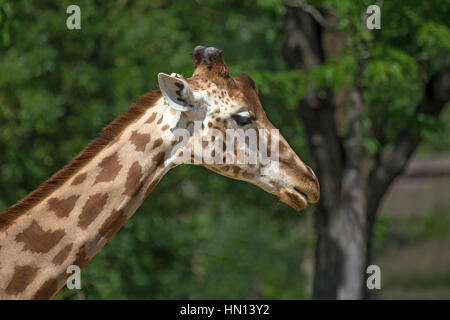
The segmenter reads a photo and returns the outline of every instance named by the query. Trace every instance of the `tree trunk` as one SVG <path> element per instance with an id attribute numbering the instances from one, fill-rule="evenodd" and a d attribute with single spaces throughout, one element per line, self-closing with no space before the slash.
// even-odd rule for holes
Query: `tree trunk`
<path id="1" fill-rule="evenodd" d="M 319 178 L 321 186 L 321 198 L 315 211 L 315 228 L 317 239 L 315 258 L 315 269 L 313 291 L 313 299 L 361 299 L 369 297 L 366 287 L 366 268 L 371 260 L 372 235 L 379 203 L 391 183 L 402 171 L 420 141 L 416 132 L 405 130 L 399 133 L 393 141 L 386 143 L 381 152 L 368 161 L 363 161 L 361 154 L 362 139 L 361 120 L 363 105 L 360 89 L 355 86 L 336 93 L 327 90 L 325 96 L 310 91 L 299 103 L 299 113 L 303 122 L 314 169 Z M 333 14 L 324 16 L 312 6 L 304 3 L 296 6 L 285 6 L 283 55 L 286 62 L 291 69 L 309 70 L 325 62 L 326 59 L 336 54 L 343 42 L 342 35 L 329 33 L 324 37 L 327 27 L 335 23 Z M 416 113 L 421 113 L 427 116 L 438 116 L 449 99 L 450 85 L 450 72 L 448 68 L 431 78 L 425 87 L 424 97 L 416 109 Z M 346 110 L 345 104 L 351 105 Z"/>
<path id="2" fill-rule="evenodd" d="M 361 128 L 360 116 L 362 107 L 360 97 L 355 89 L 349 96 L 353 106 L 348 122 L 349 132 L 346 139 L 340 138 L 336 124 L 336 106 L 331 92 L 327 91 L 326 97 L 320 97 L 315 93 L 309 93 L 299 104 L 299 112 L 304 124 L 314 168 L 318 173 L 321 185 L 321 198 L 315 213 L 315 227 L 317 238 L 315 257 L 315 273 L 313 291 L 313 297 L 317 299 L 361 299 L 364 294 L 364 273 L 367 256 L 368 230 L 366 215 L 367 208 L 366 187 L 360 164 Z M 312 14 L 299 7 L 288 6 L 285 18 L 283 55 L 290 68 L 295 69 L 308 70 L 321 64 L 330 54 L 322 43 L 323 27 Z M 335 43 L 331 48 L 335 50 L 341 39 L 327 37 Z M 322 22 L 327 24 L 327 19 L 323 17 Z"/>
<path id="3" fill-rule="evenodd" d="M 372 230 L 368 229 L 367 212 L 367 201 L 366 184 L 361 166 L 361 147 L 362 137 L 361 122 L 362 102 L 359 93 L 355 89 L 350 96 L 351 107 L 349 113 L 349 131 L 346 139 L 341 143 L 345 156 L 342 164 L 342 174 L 340 182 L 340 193 L 336 195 L 327 193 L 322 194 L 322 200 L 327 206 L 319 205 L 315 213 L 315 226 L 317 237 L 315 273 L 313 298 L 322 299 L 360 299 L 364 297 L 365 269 L 369 255 L 367 249 Z M 318 154 L 314 158 L 320 158 L 325 156 Z M 333 197 L 333 202 L 326 200 Z"/>
<path id="4" fill-rule="evenodd" d="M 350 200 L 346 201 L 334 210 L 329 211 L 322 208 L 318 208 L 315 213 L 316 217 L 316 230 L 317 236 L 315 270 L 313 293 L 313 298 L 318 299 L 361 299 L 364 295 L 364 271 L 366 264 L 366 244 L 368 237 L 365 231 L 365 211 L 361 210 L 364 206 L 364 198 L 362 203 L 355 203 Z M 352 206 L 360 207 L 355 210 Z"/>

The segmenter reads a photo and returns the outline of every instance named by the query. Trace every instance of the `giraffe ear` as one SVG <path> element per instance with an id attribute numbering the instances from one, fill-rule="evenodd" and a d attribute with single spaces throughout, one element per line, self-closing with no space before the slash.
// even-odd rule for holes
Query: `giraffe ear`
<path id="1" fill-rule="evenodd" d="M 172 75 L 162 73 L 158 73 L 158 81 L 160 89 L 165 100 L 169 106 L 177 110 L 182 111 L 190 111 L 197 107 L 201 104 L 202 100 L 201 94 L 196 92 L 192 90 L 188 83 L 183 79 L 179 78 L 177 74 L 172 73 Z"/>

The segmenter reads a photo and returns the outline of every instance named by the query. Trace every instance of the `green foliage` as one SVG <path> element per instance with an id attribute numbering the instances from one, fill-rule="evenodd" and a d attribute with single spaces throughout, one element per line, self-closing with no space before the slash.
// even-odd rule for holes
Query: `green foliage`
<path id="1" fill-rule="evenodd" d="M 368 30 L 365 23 L 366 9 L 374 1 L 328 0 L 326 1 L 310 1 L 319 8 L 333 10 L 339 18 L 335 29 L 348 35 L 345 49 L 334 60 L 339 61 L 330 69 L 337 70 L 335 66 L 346 65 L 339 78 L 328 77 L 329 81 L 317 82 L 324 87 L 331 88 L 335 91 L 353 81 L 363 90 L 366 109 L 363 118 L 365 134 L 363 145 L 368 157 L 372 156 L 405 128 L 413 128 L 416 134 L 430 141 L 440 127 L 436 120 L 415 113 L 415 109 L 423 94 L 424 81 L 441 69 L 450 66 L 450 31 L 448 21 L 450 10 L 450 1 L 431 0 L 426 2 L 415 0 L 405 2 L 387 1 L 378 4 L 381 8 L 381 30 Z M 322 74 L 322 79 L 327 79 L 327 74 L 334 74 L 327 69 L 325 64 L 314 71 Z M 380 136 L 373 137 L 373 132 L 381 132 Z M 349 64 L 338 63 L 341 60 L 348 60 Z"/>
<path id="2" fill-rule="evenodd" d="M 440 212 L 435 214 L 424 217 L 419 223 L 424 234 L 429 237 L 442 237 L 450 235 L 449 229 L 450 223 L 450 219 L 449 215 L 445 212 Z"/>
<path id="3" fill-rule="evenodd" d="M 426 142 L 420 146 L 418 152 L 424 153 L 437 152 L 448 153 L 450 150 L 450 135 L 448 134 L 450 131 L 450 108 L 446 108 L 442 113 L 442 114 L 436 122 L 434 130 L 430 130 L 424 133 L 424 138 Z"/>
<path id="4" fill-rule="evenodd" d="M 392 139 L 401 130 L 412 125 L 418 125 L 418 119 L 415 113 L 415 108 L 421 97 L 422 93 L 421 82 L 417 62 L 405 52 L 395 49 L 376 47 L 374 50 L 374 56 L 367 64 L 362 76 L 362 80 L 365 86 L 364 100 L 368 107 L 367 116 L 375 121 L 384 122 L 384 135 L 387 140 Z"/>
<path id="5" fill-rule="evenodd" d="M 374 227 L 373 233 L 373 237 L 372 239 L 374 248 L 377 249 L 382 248 L 386 243 L 388 239 L 389 233 L 389 232 L 392 228 L 392 221 L 386 218 L 382 217 L 378 217 L 378 218 Z"/>

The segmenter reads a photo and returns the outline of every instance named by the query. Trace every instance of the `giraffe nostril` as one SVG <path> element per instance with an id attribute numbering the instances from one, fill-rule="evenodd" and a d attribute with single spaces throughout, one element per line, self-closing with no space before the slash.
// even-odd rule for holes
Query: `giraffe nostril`
<path id="1" fill-rule="evenodd" d="M 307 168 L 310 174 L 315 178 L 317 178 L 317 177 L 312 169 L 308 166 L 307 167 Z"/>

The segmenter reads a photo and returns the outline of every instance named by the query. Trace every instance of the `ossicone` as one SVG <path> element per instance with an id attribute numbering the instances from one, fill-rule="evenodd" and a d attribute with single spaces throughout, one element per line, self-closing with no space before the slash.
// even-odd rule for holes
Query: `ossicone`
<path id="1" fill-rule="evenodd" d="M 204 69 L 217 72 L 220 76 L 228 76 L 228 69 L 226 63 L 222 59 L 223 50 L 219 48 L 206 46 L 196 46 L 192 53 L 193 61 L 196 68 L 195 74 L 199 72 L 197 70 L 205 71 Z"/>

